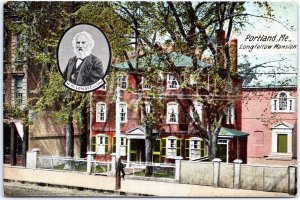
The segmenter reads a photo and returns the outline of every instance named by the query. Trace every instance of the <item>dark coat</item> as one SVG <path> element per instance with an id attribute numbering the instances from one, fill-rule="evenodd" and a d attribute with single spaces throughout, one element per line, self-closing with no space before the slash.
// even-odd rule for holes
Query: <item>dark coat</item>
<path id="1" fill-rule="evenodd" d="M 103 69 L 103 65 L 100 59 L 93 55 L 91 54 L 85 58 L 79 67 L 80 67 L 78 76 L 75 84 L 81 86 L 86 86 L 91 85 L 103 78 L 104 74 Z M 66 80 L 71 81 L 72 72 L 76 65 L 76 63 L 77 59 L 75 55 L 74 57 L 70 58 L 68 62 L 67 66 L 63 74 L 66 79 Z"/>

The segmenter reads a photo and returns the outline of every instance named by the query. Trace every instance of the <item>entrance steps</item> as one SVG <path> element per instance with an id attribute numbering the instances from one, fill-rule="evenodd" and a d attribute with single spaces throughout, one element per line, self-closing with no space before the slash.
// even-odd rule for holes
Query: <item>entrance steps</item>
<path id="1" fill-rule="evenodd" d="M 271 153 L 268 157 L 267 159 L 270 160 L 292 160 L 292 154 L 288 153 Z"/>

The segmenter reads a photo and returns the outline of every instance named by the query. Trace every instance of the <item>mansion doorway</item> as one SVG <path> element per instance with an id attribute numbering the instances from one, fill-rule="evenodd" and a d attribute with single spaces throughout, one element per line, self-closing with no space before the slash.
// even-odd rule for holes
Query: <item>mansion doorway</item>
<path id="1" fill-rule="evenodd" d="M 130 161 L 139 162 L 145 162 L 145 139 L 131 139 L 130 146 Z"/>

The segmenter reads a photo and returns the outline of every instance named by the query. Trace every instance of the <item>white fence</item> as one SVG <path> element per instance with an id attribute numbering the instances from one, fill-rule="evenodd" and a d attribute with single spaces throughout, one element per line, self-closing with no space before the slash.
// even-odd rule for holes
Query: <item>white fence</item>
<path id="1" fill-rule="evenodd" d="M 152 171 L 149 176 L 146 177 L 150 178 L 154 178 L 171 179 L 175 179 L 176 169 L 175 164 L 169 163 L 153 163 L 135 162 L 130 162 L 130 168 L 127 168 L 126 171 L 127 176 L 138 177 L 145 177 L 146 165 L 150 171 Z"/>
<path id="2" fill-rule="evenodd" d="M 218 187 L 237 189 L 257 190 L 288 193 L 293 195 L 297 193 L 297 166 L 274 166 L 252 165 L 242 164 L 241 160 L 235 160 L 234 163 L 224 163 L 219 159 L 214 159 L 213 162 L 204 162 L 192 161 L 176 160 L 175 164 L 167 163 L 151 163 L 133 162 L 127 163 L 123 161 L 121 162 L 126 164 L 125 172 L 127 177 L 149 180 L 168 181 L 177 182 L 187 184 L 204 185 Z M 94 153 L 87 154 L 87 158 L 81 159 L 47 156 L 39 156 L 38 151 L 31 152 L 27 152 L 27 159 L 26 168 L 39 168 L 57 170 L 69 170 L 82 172 L 90 174 L 110 175 L 114 177 L 116 168 L 115 157 L 113 157 L 112 161 L 100 161 L 94 160 Z M 146 166 L 152 171 L 151 175 L 145 176 Z"/>
<path id="3" fill-rule="evenodd" d="M 82 172 L 86 172 L 87 170 L 87 159 L 78 158 L 80 159 L 64 157 L 48 156 L 38 156 L 37 159 L 37 168 L 49 169 L 62 170 L 78 171 Z"/>

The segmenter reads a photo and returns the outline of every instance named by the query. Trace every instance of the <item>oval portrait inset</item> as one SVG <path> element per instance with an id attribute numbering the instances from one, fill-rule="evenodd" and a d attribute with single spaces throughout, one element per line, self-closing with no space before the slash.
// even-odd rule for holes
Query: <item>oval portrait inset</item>
<path id="1" fill-rule="evenodd" d="M 93 25 L 89 24 L 78 24 L 73 26 L 66 31 L 61 38 L 60 41 L 57 52 L 58 67 L 65 81 L 64 85 L 69 88 L 76 91 L 81 92 L 89 92 L 95 90 L 100 87 L 104 84 L 104 77 L 109 68 L 111 60 L 111 49 L 108 41 L 104 33 L 97 27 Z"/>

